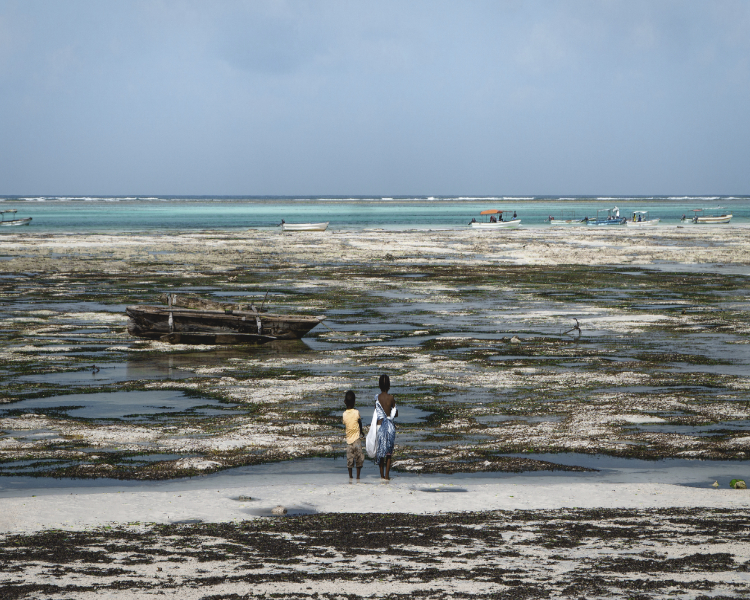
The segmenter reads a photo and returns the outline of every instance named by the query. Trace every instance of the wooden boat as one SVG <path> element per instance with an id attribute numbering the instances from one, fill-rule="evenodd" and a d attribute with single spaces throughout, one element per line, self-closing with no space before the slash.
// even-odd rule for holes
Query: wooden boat
<path id="1" fill-rule="evenodd" d="M 694 216 L 691 220 L 692 223 L 699 224 L 718 224 L 729 223 L 733 215 L 725 213 L 721 214 L 707 214 L 706 211 L 721 211 L 726 210 L 722 207 L 716 207 L 709 209 L 693 209 Z"/>
<path id="2" fill-rule="evenodd" d="M 329 224 L 329 222 L 317 223 L 288 223 L 282 222 L 281 226 L 283 231 L 325 231 Z"/>
<path id="3" fill-rule="evenodd" d="M 200 344 L 235 344 L 262 343 L 275 340 L 288 340 L 301 338 L 326 318 L 322 316 L 285 315 L 263 312 L 251 304 L 236 310 L 232 308 L 185 308 L 177 305 L 179 296 L 171 294 L 166 296 L 171 304 L 167 306 L 140 305 L 127 307 L 126 312 L 130 318 L 127 329 L 131 335 L 173 343 Z"/>
<path id="4" fill-rule="evenodd" d="M 589 225 L 602 226 L 624 225 L 627 220 L 625 217 L 620 217 L 620 213 L 619 208 L 616 206 L 610 209 L 603 209 L 597 210 L 597 217 L 595 221 L 591 219 L 588 221 Z"/>
<path id="5" fill-rule="evenodd" d="M 484 216 L 488 220 L 482 221 L 472 220 L 469 224 L 472 228 L 496 230 L 497 229 L 507 229 L 518 228 L 522 220 L 515 218 L 506 221 L 502 219 L 502 212 L 511 212 L 494 209 L 480 211 L 480 216 Z"/>
<path id="6" fill-rule="evenodd" d="M 232 303 L 222 302 L 206 299 L 193 294 L 168 294 L 164 293 L 159 296 L 159 300 L 169 306 L 192 309 L 207 310 L 217 310 L 222 312 L 247 310 L 263 312 L 266 311 L 265 306 L 268 292 L 260 307 L 256 308 L 253 303 Z"/>
<path id="7" fill-rule="evenodd" d="M 648 211 L 633 211 L 632 215 L 632 219 L 627 221 L 626 226 L 643 227 L 656 226 L 660 221 L 660 219 L 649 219 Z"/>
<path id="8" fill-rule="evenodd" d="M 13 216 L 17 213 L 17 209 L 9 209 L 0 211 L 0 226 L 21 226 L 28 225 L 33 219 L 30 217 L 18 219 L 6 219 L 4 214 L 9 214 Z"/>

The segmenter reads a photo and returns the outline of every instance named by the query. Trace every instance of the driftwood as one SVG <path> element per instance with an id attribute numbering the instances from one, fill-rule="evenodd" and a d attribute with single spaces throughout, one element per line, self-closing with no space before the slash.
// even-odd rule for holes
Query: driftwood
<path id="1" fill-rule="evenodd" d="M 577 331 L 578 333 L 578 337 L 580 337 L 582 333 L 579 322 L 576 318 L 574 318 L 576 325 L 570 329 L 569 330 L 564 332 L 563 335 L 569 334 L 570 332 Z"/>

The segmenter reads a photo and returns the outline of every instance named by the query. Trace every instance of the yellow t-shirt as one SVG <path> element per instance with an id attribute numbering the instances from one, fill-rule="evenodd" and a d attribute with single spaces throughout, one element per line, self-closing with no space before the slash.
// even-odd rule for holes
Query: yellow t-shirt
<path id="1" fill-rule="evenodd" d="M 344 411 L 342 420 L 346 429 L 346 440 L 348 444 L 356 442 L 360 437 L 360 431 L 359 426 L 360 414 L 358 410 L 354 409 L 348 409 Z"/>

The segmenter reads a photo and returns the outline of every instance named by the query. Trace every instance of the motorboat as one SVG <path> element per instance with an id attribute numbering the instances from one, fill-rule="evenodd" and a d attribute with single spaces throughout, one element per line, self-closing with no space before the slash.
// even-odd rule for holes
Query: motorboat
<path id="1" fill-rule="evenodd" d="M 513 213 L 513 218 L 509 220 L 503 220 L 503 212 L 507 213 L 511 211 L 505 211 L 494 209 L 489 209 L 480 212 L 480 216 L 484 216 L 486 220 L 482 221 L 477 221 L 474 217 L 469 224 L 472 228 L 483 229 L 489 229 L 493 230 L 498 229 L 510 229 L 517 228 L 521 225 L 521 220 L 517 218 L 514 210 Z"/>
<path id="2" fill-rule="evenodd" d="M 715 214 L 725 210 L 723 207 L 715 207 L 713 208 L 709 208 L 693 209 L 694 216 L 689 220 L 693 223 L 698 224 L 718 224 L 729 223 L 733 215 L 722 212 L 722 214 Z M 715 211 L 714 214 L 708 214 L 707 211 Z M 683 221 L 687 220 L 683 215 Z"/>
<path id="3" fill-rule="evenodd" d="M 660 221 L 660 219 L 650 219 L 648 211 L 633 211 L 632 215 L 632 219 L 627 220 L 626 224 L 627 226 L 644 227 L 653 226 L 657 225 Z"/>
<path id="4" fill-rule="evenodd" d="M 287 223 L 283 221 L 281 222 L 282 231 L 325 231 L 329 224 L 329 222 L 315 223 Z"/>
<path id="5" fill-rule="evenodd" d="M 14 218 L 6 219 L 4 215 L 8 214 L 13 217 L 17 213 L 17 209 L 9 209 L 0 211 L 0 226 L 20 226 L 29 225 L 33 218 L 29 217 L 18 219 Z"/>
<path id="6" fill-rule="evenodd" d="M 601 209 L 597 210 L 597 216 L 595 220 L 589 219 L 589 225 L 601 226 L 624 225 L 627 220 L 625 217 L 621 217 L 619 208 L 617 206 L 607 209 Z"/>

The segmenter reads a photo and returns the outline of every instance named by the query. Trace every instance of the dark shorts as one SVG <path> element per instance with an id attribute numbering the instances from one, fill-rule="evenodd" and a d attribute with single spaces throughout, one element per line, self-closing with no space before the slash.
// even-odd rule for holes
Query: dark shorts
<path id="1" fill-rule="evenodd" d="M 361 443 L 360 439 L 355 442 L 347 445 L 347 467 L 352 469 L 355 465 L 358 467 L 362 467 L 364 460 L 364 456 L 362 450 Z"/>

